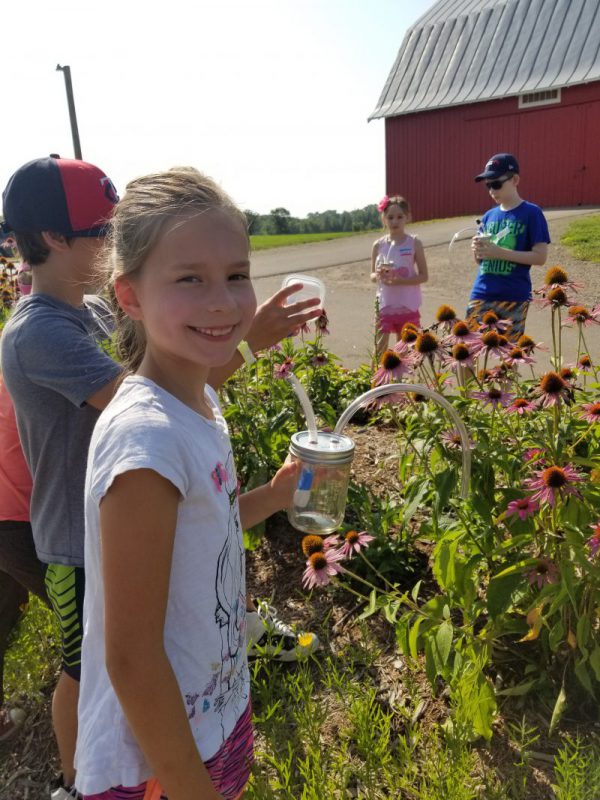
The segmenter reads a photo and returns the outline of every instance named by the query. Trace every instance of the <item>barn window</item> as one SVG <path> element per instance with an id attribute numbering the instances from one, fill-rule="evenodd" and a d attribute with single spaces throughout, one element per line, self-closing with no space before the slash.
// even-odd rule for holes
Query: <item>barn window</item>
<path id="1" fill-rule="evenodd" d="M 561 102 L 561 89 L 552 89 L 520 95 L 518 104 L 519 108 L 527 108 L 535 106 L 539 106 L 553 104 Z"/>

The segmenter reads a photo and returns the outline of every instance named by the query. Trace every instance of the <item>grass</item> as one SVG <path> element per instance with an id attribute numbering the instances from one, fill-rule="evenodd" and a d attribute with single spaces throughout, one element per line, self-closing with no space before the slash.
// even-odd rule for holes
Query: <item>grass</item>
<path id="1" fill-rule="evenodd" d="M 572 249 L 574 257 L 580 260 L 600 263 L 600 215 L 593 215 L 579 218 L 572 222 L 569 226 L 565 234 L 561 237 L 561 243 L 568 246 Z"/>
<path id="2" fill-rule="evenodd" d="M 360 231 L 358 232 L 338 232 L 306 234 L 272 235 L 254 235 L 250 237 L 252 251 L 256 252 L 260 250 L 325 241 L 370 233 L 373 231 Z"/>
<path id="3" fill-rule="evenodd" d="M 392 694 L 382 689 L 379 668 L 386 656 L 363 622 L 352 643 L 346 643 L 334 652 L 321 651 L 314 659 L 291 665 L 260 659 L 251 664 L 252 691 L 256 736 L 256 762 L 246 800 L 390 800 L 524 800 L 531 797 L 560 800 L 596 800 L 600 795 L 600 745 L 591 733 L 584 738 L 564 737 L 553 759 L 552 796 L 547 781 L 542 786 L 532 765 L 538 740 L 536 730 L 523 725 L 504 725 L 499 749 L 501 763 L 496 763 L 489 746 L 475 746 L 431 717 L 421 716 L 423 676 L 407 664 L 397 670 L 397 685 Z M 40 690 L 52 683 L 58 663 L 58 644 L 54 622 L 47 609 L 34 600 L 20 625 L 13 646 L 9 649 L 6 667 L 6 686 L 9 703 L 27 695 L 29 707 L 41 701 Z M 25 750 L 47 747 L 47 742 L 31 742 L 35 729 L 31 729 Z M 0 760 L 0 783 L 7 778 Z"/>

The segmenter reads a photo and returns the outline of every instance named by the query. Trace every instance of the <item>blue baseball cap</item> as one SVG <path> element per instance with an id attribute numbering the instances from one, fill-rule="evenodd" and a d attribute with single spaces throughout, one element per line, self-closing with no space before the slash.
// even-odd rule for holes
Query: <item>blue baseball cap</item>
<path id="1" fill-rule="evenodd" d="M 499 153 L 491 157 L 486 164 L 483 172 L 475 177 L 475 182 L 491 179 L 497 179 L 509 172 L 519 174 L 519 166 L 516 158 L 512 154 L 504 153 Z"/>
<path id="2" fill-rule="evenodd" d="M 61 234 L 67 237 L 99 237 L 105 234 L 108 222 L 119 199 L 112 181 L 96 166 L 80 160 L 63 159 L 55 155 L 31 161 L 19 168 L 10 179 L 2 195 L 4 220 L 3 229 L 6 233 L 39 233 L 46 231 Z"/>

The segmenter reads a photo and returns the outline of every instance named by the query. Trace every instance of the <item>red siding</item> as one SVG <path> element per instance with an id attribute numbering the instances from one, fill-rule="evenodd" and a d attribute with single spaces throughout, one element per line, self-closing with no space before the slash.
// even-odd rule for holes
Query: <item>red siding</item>
<path id="1" fill-rule="evenodd" d="M 488 157 L 497 152 L 513 152 L 520 162 L 522 196 L 544 207 L 600 205 L 600 81 L 563 90 L 560 104 L 519 110 L 517 97 L 418 113 L 386 119 L 386 181 L 388 194 L 401 193 L 411 202 L 414 220 L 481 213 L 490 205 L 485 190 L 471 179 L 483 168 Z"/>

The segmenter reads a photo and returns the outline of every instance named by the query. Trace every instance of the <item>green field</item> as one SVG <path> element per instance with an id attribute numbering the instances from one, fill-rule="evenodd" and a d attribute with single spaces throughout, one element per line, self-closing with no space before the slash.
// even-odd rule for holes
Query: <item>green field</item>
<path id="1" fill-rule="evenodd" d="M 250 237 L 252 250 L 255 251 L 280 247 L 325 241 L 339 238 L 369 233 L 369 231 L 362 231 L 358 232 L 337 232 L 305 234 L 259 235 Z"/>
<path id="2" fill-rule="evenodd" d="M 577 219 L 570 225 L 567 231 L 561 238 L 561 243 L 572 248 L 575 258 L 586 261 L 600 262 L 600 215 L 594 215 Z"/>

